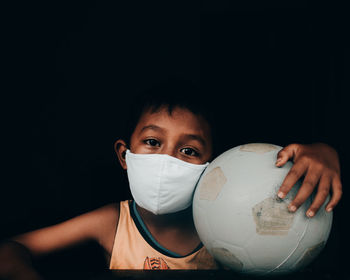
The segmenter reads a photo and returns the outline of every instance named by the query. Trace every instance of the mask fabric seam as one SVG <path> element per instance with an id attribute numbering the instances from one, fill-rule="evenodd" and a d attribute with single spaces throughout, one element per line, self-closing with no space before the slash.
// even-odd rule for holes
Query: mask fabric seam
<path id="1" fill-rule="evenodd" d="M 158 192 L 157 199 L 158 197 L 157 202 L 157 210 L 156 210 L 159 215 L 160 207 L 160 196 L 161 184 L 161 180 L 164 170 L 165 163 L 165 159 L 163 158 L 161 158 L 161 168 L 159 176 Z"/>

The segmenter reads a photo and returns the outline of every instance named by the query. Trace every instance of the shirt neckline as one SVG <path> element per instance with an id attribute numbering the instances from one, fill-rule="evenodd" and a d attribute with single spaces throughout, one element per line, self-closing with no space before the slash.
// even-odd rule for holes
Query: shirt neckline
<path id="1" fill-rule="evenodd" d="M 130 213 L 133 220 L 138 230 L 147 243 L 156 250 L 161 253 L 167 256 L 175 258 L 183 258 L 188 256 L 196 252 L 202 248 L 203 246 L 202 241 L 193 251 L 186 255 L 181 255 L 165 248 L 157 242 L 147 228 L 137 210 L 135 201 L 133 199 L 129 205 Z"/>

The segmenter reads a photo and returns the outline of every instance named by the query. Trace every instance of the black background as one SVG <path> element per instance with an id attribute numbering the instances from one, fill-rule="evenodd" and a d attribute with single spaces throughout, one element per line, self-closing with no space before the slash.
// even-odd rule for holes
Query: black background
<path id="1" fill-rule="evenodd" d="M 344 197 L 334 212 L 334 224 L 328 244 L 318 259 L 302 274 L 309 279 L 313 274 L 322 279 L 336 279 L 341 272 L 346 272 L 348 243 L 348 204 L 347 192 L 349 165 L 348 131 L 349 111 L 346 98 L 349 92 L 350 52 L 348 41 L 349 11 L 346 6 L 335 2 L 290 1 L 279 3 L 260 1 L 190 1 L 186 2 L 152 1 L 95 1 L 73 2 L 32 2 L 3 6 L 2 59 L 3 77 L 1 98 L 2 116 L 2 137 L 1 238 L 59 222 L 111 202 L 122 200 L 130 197 L 125 177 L 116 159 L 113 149 L 114 141 L 120 137 L 128 106 L 136 92 L 169 77 L 180 77 L 194 80 L 203 87 L 205 99 L 213 105 L 217 114 L 218 135 L 221 152 L 237 145 L 252 142 L 265 142 L 277 144 L 324 142 L 337 148 L 341 160 Z M 84 275 L 103 267 L 102 253 L 92 245 L 52 256 L 43 262 L 47 267 L 79 271 Z"/>

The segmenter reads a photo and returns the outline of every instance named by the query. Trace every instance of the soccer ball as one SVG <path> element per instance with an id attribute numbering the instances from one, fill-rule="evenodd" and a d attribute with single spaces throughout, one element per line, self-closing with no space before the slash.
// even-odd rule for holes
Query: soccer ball
<path id="1" fill-rule="evenodd" d="M 278 151 L 283 147 L 271 144 L 254 143 L 239 146 L 231 149 L 222 154 L 209 164 L 198 183 L 193 200 L 193 214 L 195 226 L 202 243 L 213 256 L 223 267 L 244 273 L 255 275 L 270 275 L 290 273 L 299 270 L 307 265 L 321 252 L 327 241 L 332 226 L 332 213 L 325 212 L 324 204 L 313 218 L 308 218 L 305 214 L 312 201 L 315 193 L 294 213 L 290 213 L 287 208 L 299 189 L 301 182 L 297 183 L 283 200 L 279 199 L 276 194 L 293 163 L 288 162 L 282 167 L 276 167 L 275 163 Z"/>

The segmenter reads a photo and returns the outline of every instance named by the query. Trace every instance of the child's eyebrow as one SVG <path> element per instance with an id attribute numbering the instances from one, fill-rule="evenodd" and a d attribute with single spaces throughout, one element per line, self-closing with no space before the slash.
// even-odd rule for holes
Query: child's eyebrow
<path id="1" fill-rule="evenodd" d="M 189 139 L 190 140 L 195 140 L 199 142 L 201 142 L 199 143 L 203 146 L 206 146 L 206 142 L 201 136 L 194 134 L 185 134 L 185 136 L 184 137 Z"/>
<path id="2" fill-rule="evenodd" d="M 159 131 L 161 131 L 165 130 L 160 127 L 155 125 L 150 124 L 152 125 L 149 125 L 145 126 L 141 129 L 141 133 L 142 132 L 148 129 Z"/>

